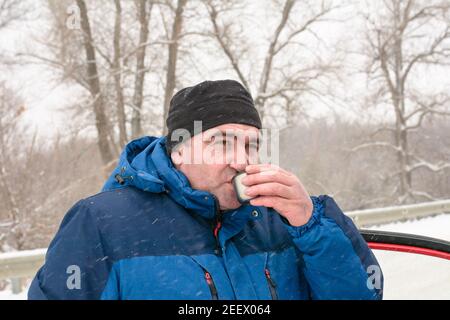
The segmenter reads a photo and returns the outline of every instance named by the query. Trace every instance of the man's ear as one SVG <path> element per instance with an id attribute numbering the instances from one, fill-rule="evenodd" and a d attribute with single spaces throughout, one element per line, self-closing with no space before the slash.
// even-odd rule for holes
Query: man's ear
<path id="1" fill-rule="evenodd" d="M 173 150 L 172 151 L 170 156 L 174 165 L 178 166 L 182 164 L 183 162 L 183 148 L 176 148 Z"/>
<path id="2" fill-rule="evenodd" d="M 189 164 L 190 160 L 189 156 L 189 147 L 186 143 L 182 143 L 177 145 L 172 149 L 171 156 L 171 158 L 174 165 L 178 167 L 183 164 Z"/>

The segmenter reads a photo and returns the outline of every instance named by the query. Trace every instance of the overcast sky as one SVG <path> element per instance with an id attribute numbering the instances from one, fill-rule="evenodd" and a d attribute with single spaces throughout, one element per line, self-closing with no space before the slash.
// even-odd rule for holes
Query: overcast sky
<path id="1" fill-rule="evenodd" d="M 66 106 L 74 103 L 81 92 L 80 88 L 63 84 L 55 81 L 55 72 L 44 65 L 22 65 L 10 68 L 0 74 L 0 79 L 6 79 L 8 85 L 16 91 L 24 100 L 26 108 L 24 119 L 28 126 L 39 130 L 40 135 L 46 137 L 53 135 L 57 130 L 63 130 L 67 119 L 67 114 L 58 111 Z M 331 17 L 340 21 L 330 21 L 316 26 L 315 30 L 318 35 L 323 38 L 330 49 L 328 54 L 333 54 L 336 48 L 354 47 L 362 37 L 361 31 L 363 27 L 356 14 L 356 9 L 364 10 L 364 1 L 359 1 L 357 6 L 348 6 L 338 11 Z M 45 16 L 44 1 L 27 1 L 34 6 L 27 22 L 17 23 L 0 32 L 0 51 L 9 55 L 28 50 L 33 50 L 33 37 L 42 37 L 49 26 Z M 326 98 L 322 100 L 310 101 L 313 106 L 309 111 L 316 116 L 323 116 L 328 114 L 331 107 L 344 117 L 355 119 L 361 116 L 355 105 L 351 105 L 353 98 L 363 95 L 366 89 L 364 77 L 353 75 L 352 78 L 346 78 L 346 82 L 335 88 L 341 99 L 332 99 Z M 258 28 L 253 28 L 248 36 L 254 39 L 261 39 L 261 44 L 273 30 L 273 24 L 278 21 L 278 17 L 270 19 L 271 11 L 264 7 L 264 1 L 256 1 L 250 9 L 249 24 L 257 24 Z M 217 72 L 208 67 L 214 65 L 213 57 L 209 57 L 204 54 L 200 45 L 194 45 L 192 50 L 196 59 L 202 65 L 201 72 L 192 71 L 191 83 L 185 85 L 192 85 L 206 79 L 237 78 L 231 70 L 226 72 Z M 432 79 L 425 74 L 415 80 L 423 87 L 432 88 L 450 85 L 449 78 L 445 72 L 434 72 Z M 347 61 L 348 70 L 355 68 L 362 60 L 356 56 L 351 56 Z M 254 59 L 262 59 L 267 47 L 263 47 L 254 55 L 261 54 Z M 380 110 L 378 116 L 385 117 L 386 113 Z"/>

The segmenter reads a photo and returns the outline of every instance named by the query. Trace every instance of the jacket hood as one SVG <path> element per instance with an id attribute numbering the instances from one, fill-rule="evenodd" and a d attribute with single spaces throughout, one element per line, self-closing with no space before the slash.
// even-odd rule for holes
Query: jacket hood
<path id="1" fill-rule="evenodd" d="M 166 137 L 154 137 L 146 136 L 132 141 L 127 144 L 121 154 L 118 165 L 114 170 L 104 185 L 102 191 L 112 190 L 126 186 L 131 186 L 147 192 L 158 193 L 166 193 L 176 202 L 187 209 L 192 210 L 206 218 L 210 219 L 214 218 L 218 207 L 217 201 L 214 195 L 206 191 L 192 189 L 187 177 L 180 171 L 176 169 L 166 151 L 165 145 L 166 141 Z"/>

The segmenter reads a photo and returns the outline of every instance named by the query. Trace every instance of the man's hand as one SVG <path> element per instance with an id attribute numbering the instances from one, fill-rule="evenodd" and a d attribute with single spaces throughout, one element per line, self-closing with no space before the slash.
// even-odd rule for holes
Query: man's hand
<path id="1" fill-rule="evenodd" d="M 250 201 L 250 205 L 271 207 L 287 219 L 292 226 L 302 226 L 308 222 L 312 214 L 313 208 L 313 204 L 308 193 L 298 178 L 293 174 L 277 166 L 269 164 L 258 164 L 256 165 L 248 165 L 245 170 L 248 175 L 241 180 L 245 186 L 247 186 L 246 194 L 252 197 L 257 197 Z"/>

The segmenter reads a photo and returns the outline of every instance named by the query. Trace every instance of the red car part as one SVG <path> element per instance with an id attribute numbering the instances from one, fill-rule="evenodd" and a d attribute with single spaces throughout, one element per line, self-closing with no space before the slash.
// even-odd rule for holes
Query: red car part
<path id="1" fill-rule="evenodd" d="M 377 231 L 363 229 L 359 230 L 371 249 L 394 251 L 426 255 L 440 258 L 450 260 L 450 242 L 439 239 L 417 235 L 384 231 Z"/>

